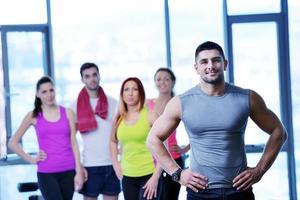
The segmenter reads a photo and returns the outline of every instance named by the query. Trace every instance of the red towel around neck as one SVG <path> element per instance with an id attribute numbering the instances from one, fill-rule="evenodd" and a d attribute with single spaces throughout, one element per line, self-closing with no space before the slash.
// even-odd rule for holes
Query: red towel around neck
<path id="1" fill-rule="evenodd" d="M 98 95 L 98 99 L 96 107 L 94 112 L 90 104 L 89 97 L 88 93 L 85 87 L 81 90 L 78 96 L 77 105 L 77 112 L 78 128 L 80 132 L 81 133 L 85 133 L 93 130 L 97 128 L 97 123 L 95 118 L 95 114 L 96 114 L 103 119 L 106 119 L 108 112 L 108 101 L 103 89 L 99 86 Z"/>

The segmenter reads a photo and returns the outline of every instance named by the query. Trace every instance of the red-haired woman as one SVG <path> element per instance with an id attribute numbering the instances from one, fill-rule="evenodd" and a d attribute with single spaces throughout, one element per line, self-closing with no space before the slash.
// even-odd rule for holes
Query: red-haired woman
<path id="1" fill-rule="evenodd" d="M 154 121 L 156 120 L 157 116 L 154 112 L 149 111 L 144 105 L 145 101 L 145 93 L 144 88 L 140 80 L 134 77 L 129 77 L 122 84 L 120 92 L 120 97 L 118 115 L 115 120 L 115 128 L 112 132 L 111 142 L 110 146 L 114 169 L 119 179 L 122 179 L 122 187 L 125 200 L 131 200 L 154 199 L 156 198 L 159 178 L 161 173 L 159 166 L 155 166 L 153 158 L 145 143 L 149 132 Z M 118 153 L 121 153 L 121 161 L 118 160 Z M 122 151 L 118 151 L 118 145 L 120 144 Z"/>

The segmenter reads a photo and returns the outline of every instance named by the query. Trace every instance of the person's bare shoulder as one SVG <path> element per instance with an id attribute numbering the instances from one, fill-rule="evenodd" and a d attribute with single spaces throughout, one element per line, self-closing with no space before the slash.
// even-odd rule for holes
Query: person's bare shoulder
<path id="1" fill-rule="evenodd" d="M 33 111 L 29 111 L 24 118 L 24 121 L 28 123 L 26 124 L 34 125 L 36 123 L 36 119 L 37 118 L 33 117 Z"/>
<path id="2" fill-rule="evenodd" d="M 171 116 L 177 119 L 180 119 L 181 117 L 181 104 L 179 96 L 176 96 L 174 97 L 170 100 L 166 106 L 165 110 L 164 111 L 164 115 Z"/>

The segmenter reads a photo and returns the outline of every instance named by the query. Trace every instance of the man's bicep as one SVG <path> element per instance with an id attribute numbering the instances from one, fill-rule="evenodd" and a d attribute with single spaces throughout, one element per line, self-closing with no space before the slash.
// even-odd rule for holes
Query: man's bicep
<path id="1" fill-rule="evenodd" d="M 156 120 L 152 127 L 152 128 L 151 132 L 155 134 L 159 138 L 164 140 L 169 137 L 174 130 L 175 130 L 179 123 L 179 120 L 175 120 L 171 118 L 167 118 L 166 116 L 162 115 Z"/>
<path id="2" fill-rule="evenodd" d="M 164 111 L 162 115 L 155 121 L 154 126 L 154 130 L 157 136 L 161 138 L 165 139 L 175 130 L 178 125 L 180 121 L 180 103 L 178 97 L 175 97 L 169 102 Z"/>
<path id="3" fill-rule="evenodd" d="M 253 92 L 252 91 L 251 98 L 251 114 L 250 116 L 253 121 L 264 131 L 268 133 L 271 133 L 276 127 L 281 126 L 281 123 L 277 116 L 270 110 L 267 107 L 263 99 L 257 93 Z"/>

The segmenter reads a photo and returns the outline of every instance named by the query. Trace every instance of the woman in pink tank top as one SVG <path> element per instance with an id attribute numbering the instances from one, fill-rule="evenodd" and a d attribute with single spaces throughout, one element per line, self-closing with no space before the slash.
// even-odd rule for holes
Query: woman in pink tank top
<path id="1" fill-rule="evenodd" d="M 35 105 L 34 110 L 29 112 L 25 117 L 16 132 L 11 139 L 9 143 L 10 148 L 26 161 L 32 164 L 37 164 L 37 169 L 38 185 L 45 200 L 72 200 L 74 189 L 78 190 L 81 188 L 84 181 L 84 176 L 80 161 L 78 146 L 75 135 L 76 131 L 73 111 L 56 104 L 55 97 L 54 83 L 50 77 L 44 76 L 37 82 L 36 91 Z M 23 150 L 19 143 L 30 126 L 34 126 L 37 136 L 39 151 L 36 156 L 33 157 Z"/>
<path id="2" fill-rule="evenodd" d="M 168 102 L 174 95 L 173 89 L 176 81 L 176 78 L 173 72 L 168 68 L 159 68 L 154 75 L 154 79 L 156 87 L 159 93 L 158 97 L 155 99 L 151 99 L 147 101 L 147 105 L 149 109 L 155 111 L 158 115 L 162 114 Z M 160 195 L 159 200 L 178 200 L 181 185 L 179 183 L 172 181 L 171 177 L 163 170 L 160 180 Z M 182 156 L 185 153 L 190 149 L 190 145 L 186 145 L 183 149 L 177 144 L 176 133 L 176 129 L 170 136 L 167 140 L 167 146 L 170 153 L 172 157 L 182 169 L 184 166 L 184 162 Z"/>

